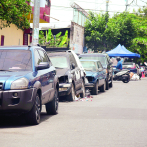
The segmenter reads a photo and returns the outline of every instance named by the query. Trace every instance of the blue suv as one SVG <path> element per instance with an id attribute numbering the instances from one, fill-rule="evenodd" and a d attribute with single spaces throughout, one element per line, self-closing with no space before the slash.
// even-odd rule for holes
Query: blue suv
<path id="1" fill-rule="evenodd" d="M 52 65 L 48 56 L 47 55 L 46 51 L 42 48 L 38 46 L 11 46 L 7 47 L 0 47 L 0 115 L 15 114 L 19 115 L 24 114 L 26 119 L 27 123 L 34 125 L 39 124 L 40 120 L 40 116 L 42 105 L 45 105 L 46 107 L 47 114 L 53 114 L 53 115 L 58 113 L 58 94 L 59 86 L 58 79 L 56 76 L 56 69 Z"/>

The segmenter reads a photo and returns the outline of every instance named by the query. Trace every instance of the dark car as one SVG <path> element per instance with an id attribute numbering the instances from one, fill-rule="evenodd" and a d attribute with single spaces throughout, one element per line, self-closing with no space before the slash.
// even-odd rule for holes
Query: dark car
<path id="1" fill-rule="evenodd" d="M 113 71 L 112 62 L 110 60 L 110 56 L 109 58 L 108 54 L 104 53 L 85 53 L 87 54 L 83 54 L 79 55 L 80 60 L 81 59 L 85 59 L 98 60 L 100 61 L 102 65 L 106 72 L 106 90 L 108 90 L 110 86 L 111 88 L 113 85 Z"/>
<path id="2" fill-rule="evenodd" d="M 60 52 L 48 53 L 48 55 L 52 63 L 56 69 L 58 77 L 59 77 L 59 96 L 65 96 L 67 100 L 67 101 L 71 101 L 75 100 L 75 95 L 81 94 L 80 95 L 81 98 L 85 97 L 85 81 L 84 76 L 86 76 L 82 74 L 83 72 L 79 67 L 77 61 L 72 53 L 73 52 L 67 51 L 63 52 Z"/>
<path id="3" fill-rule="evenodd" d="M 88 60 L 88 59 L 86 60 L 82 59 L 80 60 L 82 65 L 83 65 L 83 69 L 84 68 L 86 73 L 86 77 L 88 81 L 89 82 L 85 83 L 85 87 L 91 90 L 91 94 L 96 95 L 98 94 L 98 89 L 102 92 L 104 92 L 106 88 L 106 73 L 103 67 L 100 62 L 101 61 L 93 60 Z"/>
<path id="4" fill-rule="evenodd" d="M 59 86 L 58 79 L 56 76 L 56 69 L 52 65 L 49 59 L 45 50 L 38 46 L 16 46 L 14 47 L 11 46 L 7 47 L 0 47 L 0 104 L 0 115 L 18 115 L 25 114 L 26 120 L 29 124 L 33 124 L 34 125 L 39 124 L 40 120 L 40 116 L 42 105 L 46 105 L 47 114 L 58 114 L 58 94 Z"/>

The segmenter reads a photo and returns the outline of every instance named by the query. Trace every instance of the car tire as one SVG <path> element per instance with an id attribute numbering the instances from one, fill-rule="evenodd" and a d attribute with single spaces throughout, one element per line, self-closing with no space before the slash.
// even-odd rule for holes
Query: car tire
<path id="1" fill-rule="evenodd" d="M 48 115 L 56 115 L 58 112 L 58 107 L 59 101 L 58 92 L 56 88 L 53 100 L 47 103 L 46 106 L 46 111 Z"/>
<path id="2" fill-rule="evenodd" d="M 67 94 L 67 101 L 74 101 L 75 99 L 75 92 L 74 85 L 72 83 L 71 92 L 68 96 Z"/>
<path id="3" fill-rule="evenodd" d="M 100 91 L 103 92 L 105 92 L 106 88 L 106 80 L 103 85 L 100 87 Z"/>
<path id="4" fill-rule="evenodd" d="M 109 87 L 113 87 L 113 78 L 111 76 L 111 84 L 110 82 Z"/>
<path id="5" fill-rule="evenodd" d="M 91 92 L 93 96 L 94 95 L 98 95 L 98 81 L 97 81 L 94 87 Z"/>
<path id="6" fill-rule="evenodd" d="M 34 104 L 31 110 L 29 110 L 31 111 L 26 114 L 26 118 L 27 124 L 32 125 L 38 125 L 40 122 L 40 118 L 41 108 L 41 104 L 40 99 L 38 94 L 36 94 L 36 96 Z"/>
<path id="7" fill-rule="evenodd" d="M 109 90 L 109 83 L 107 79 L 106 82 L 106 90 Z"/>
<path id="8" fill-rule="evenodd" d="M 84 98 L 85 96 L 85 89 L 84 80 L 82 83 L 82 93 L 80 95 L 81 98 Z"/>

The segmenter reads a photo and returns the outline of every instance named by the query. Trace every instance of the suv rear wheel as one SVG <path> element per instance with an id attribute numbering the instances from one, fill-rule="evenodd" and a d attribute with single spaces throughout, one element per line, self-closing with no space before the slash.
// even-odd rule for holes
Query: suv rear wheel
<path id="1" fill-rule="evenodd" d="M 71 92 L 68 96 L 67 94 L 67 101 L 74 101 L 75 99 L 75 92 L 74 85 L 72 83 Z"/>
<path id="2" fill-rule="evenodd" d="M 98 81 L 97 81 L 91 92 L 93 96 L 94 95 L 97 95 L 98 93 Z"/>
<path id="3" fill-rule="evenodd" d="M 106 82 L 105 80 L 104 85 L 101 86 L 100 89 L 101 92 L 105 92 L 106 88 Z"/>
<path id="4" fill-rule="evenodd" d="M 80 95 L 81 98 L 84 98 L 85 96 L 85 91 L 84 80 L 82 83 L 82 93 Z"/>
<path id="5" fill-rule="evenodd" d="M 29 111 L 26 115 L 26 120 L 28 124 L 33 125 L 38 125 L 40 122 L 40 118 L 41 108 L 41 104 L 40 99 L 38 94 L 36 94 L 36 96 L 35 101 L 33 107 L 30 112 Z"/>
<path id="6" fill-rule="evenodd" d="M 110 82 L 109 87 L 113 87 L 113 81 L 112 83 L 113 79 L 111 76 L 111 84 Z"/>
<path id="7" fill-rule="evenodd" d="M 58 102 L 59 104 L 58 92 L 56 88 L 55 92 L 54 97 L 52 101 L 47 103 L 46 106 L 46 110 L 47 114 L 52 115 L 56 115 L 58 112 Z"/>
<path id="8" fill-rule="evenodd" d="M 110 81 L 106 80 L 106 90 L 109 90 L 109 82 Z"/>

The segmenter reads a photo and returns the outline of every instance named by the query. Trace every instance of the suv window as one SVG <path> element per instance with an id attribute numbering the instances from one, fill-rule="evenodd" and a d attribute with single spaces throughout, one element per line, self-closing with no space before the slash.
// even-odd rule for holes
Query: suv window
<path id="1" fill-rule="evenodd" d="M 36 49 L 34 53 L 35 59 L 35 65 L 39 65 L 40 62 L 42 62 L 41 58 L 37 50 Z"/>
<path id="2" fill-rule="evenodd" d="M 43 63 L 44 62 L 49 62 L 49 61 L 48 57 L 44 51 L 40 50 L 38 50 L 39 53 L 41 57 Z"/>
<path id="3" fill-rule="evenodd" d="M 0 70 L 6 70 L 21 71 L 27 71 L 32 70 L 32 58 L 31 51 L 27 50 L 0 50 Z"/>
<path id="4" fill-rule="evenodd" d="M 99 68 L 103 68 L 102 64 L 99 62 L 98 61 Z"/>
<path id="5" fill-rule="evenodd" d="M 110 63 L 110 57 L 107 55 L 106 54 L 107 62 Z"/>
<path id="6" fill-rule="evenodd" d="M 97 62 L 97 66 L 99 69 L 99 62 Z"/>
<path id="7" fill-rule="evenodd" d="M 69 54 L 70 58 L 70 62 L 75 64 L 75 67 L 77 67 L 77 64 L 75 59 L 73 55 L 71 53 Z"/>

